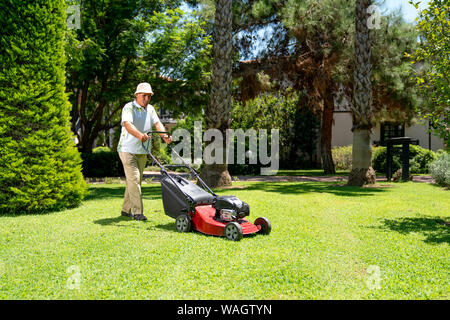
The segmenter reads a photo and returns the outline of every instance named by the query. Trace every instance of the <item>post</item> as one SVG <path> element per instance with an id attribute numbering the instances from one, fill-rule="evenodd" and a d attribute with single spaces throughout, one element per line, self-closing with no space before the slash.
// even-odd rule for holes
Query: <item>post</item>
<path id="1" fill-rule="evenodd" d="M 409 179 L 409 147 L 410 141 L 408 140 L 402 142 L 402 178 L 403 182 L 407 182 Z"/>
<path id="2" fill-rule="evenodd" d="M 392 177 L 392 147 L 393 145 L 391 141 L 388 141 L 386 142 L 387 152 L 386 156 L 387 160 L 387 170 L 386 175 L 387 181 L 390 181 Z"/>
<path id="3" fill-rule="evenodd" d="M 411 137 L 398 137 L 396 138 L 391 138 L 386 140 L 386 144 L 387 150 L 386 154 L 387 168 L 386 177 L 389 182 L 392 177 L 392 170 L 393 154 L 392 150 L 394 145 L 402 145 L 401 162 L 402 160 L 402 181 L 407 182 L 409 179 L 409 146 L 411 142 Z"/>

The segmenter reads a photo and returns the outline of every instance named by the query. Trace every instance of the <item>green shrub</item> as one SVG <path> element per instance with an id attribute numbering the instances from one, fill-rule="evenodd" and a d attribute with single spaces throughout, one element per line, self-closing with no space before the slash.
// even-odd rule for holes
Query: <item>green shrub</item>
<path id="1" fill-rule="evenodd" d="M 333 160 L 335 167 L 336 170 L 351 170 L 352 160 L 352 145 L 347 146 L 337 147 L 336 147 L 332 149 L 332 154 Z"/>
<path id="2" fill-rule="evenodd" d="M 445 152 L 443 152 L 438 155 L 437 159 L 430 164 L 430 172 L 432 177 L 436 182 L 438 184 L 443 186 L 450 187 L 450 154 Z"/>
<path id="3" fill-rule="evenodd" d="M 346 170 L 350 171 L 351 170 L 352 162 L 352 145 L 347 146 L 337 147 L 336 147 L 332 149 L 332 154 L 334 163 L 337 170 Z M 380 148 L 381 147 L 372 147 L 372 156 L 377 153 Z"/>
<path id="4" fill-rule="evenodd" d="M 258 164 L 229 164 L 228 167 L 229 174 L 233 176 L 236 175 L 260 175 L 262 165 Z"/>
<path id="5" fill-rule="evenodd" d="M 430 150 L 414 145 L 410 145 L 410 158 L 412 157 L 410 164 L 411 167 L 410 170 L 411 173 L 429 173 L 429 166 L 437 157 L 436 153 Z"/>
<path id="6" fill-rule="evenodd" d="M 62 209 L 79 205 L 86 192 L 86 185 L 81 172 L 81 159 L 72 139 L 69 124 L 71 106 L 65 93 L 65 75 L 64 34 L 66 26 L 64 0 L 34 1 L 36 0 L 20 1 L 5 0 L 0 2 L 0 24 L 2 28 L 0 39 L 0 164 L 0 213 L 28 213 Z"/>
<path id="7" fill-rule="evenodd" d="M 109 152 L 113 151 L 108 147 L 104 146 L 99 146 L 101 147 L 97 147 L 92 150 L 93 153 L 105 152 Z"/>
<path id="8" fill-rule="evenodd" d="M 410 173 L 429 173 L 429 166 L 434 159 L 436 159 L 436 155 L 433 151 L 414 145 L 410 145 L 409 151 L 410 167 Z M 373 153 L 372 165 L 375 171 L 382 174 L 385 174 L 387 170 L 387 147 L 378 147 Z M 401 156 L 401 147 L 394 147 L 393 152 L 392 172 L 396 171 L 402 167 Z"/>
<path id="9" fill-rule="evenodd" d="M 83 175 L 86 177 L 120 177 L 124 176 L 123 165 L 121 161 L 118 153 L 114 151 L 98 151 L 100 152 L 88 153 L 82 153 L 81 156 L 83 160 Z"/>
<path id="10" fill-rule="evenodd" d="M 160 151 L 156 153 L 155 156 L 158 160 L 164 164 L 172 164 L 171 153 L 170 155 L 169 148 L 164 144 L 160 144 L 159 150 Z M 174 156 L 174 160 L 179 161 L 177 156 Z M 152 161 L 152 160 L 150 156 L 148 157 L 151 163 Z"/>
<path id="11" fill-rule="evenodd" d="M 374 170 L 378 173 L 385 174 L 387 171 L 387 166 L 386 147 L 380 147 L 377 151 L 373 153 L 372 166 Z M 392 164 L 392 172 L 395 172 L 402 167 L 400 159 L 401 158 L 397 155 L 393 155 Z"/>

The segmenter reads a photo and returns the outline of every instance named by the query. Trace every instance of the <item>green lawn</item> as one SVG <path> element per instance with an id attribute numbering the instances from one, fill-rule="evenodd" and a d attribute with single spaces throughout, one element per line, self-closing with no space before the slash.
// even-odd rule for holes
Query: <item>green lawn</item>
<path id="1" fill-rule="evenodd" d="M 75 209 L 41 215 L 0 216 L 0 299 L 449 299 L 450 226 L 450 192 L 432 185 L 412 182 L 402 184 L 384 183 L 375 188 L 344 187 L 335 183 L 286 183 L 236 182 L 236 189 L 218 190 L 220 194 L 234 194 L 250 204 L 252 221 L 261 215 L 270 219 L 273 229 L 269 236 L 244 237 L 239 243 L 197 233 L 180 234 L 175 231 L 174 220 L 164 215 L 159 184 L 143 185 L 147 222 L 140 222 L 119 217 L 124 185 L 91 185 L 90 194 L 82 206 Z"/>
<path id="2" fill-rule="evenodd" d="M 279 176 L 347 176 L 349 175 L 349 171 L 341 170 L 337 170 L 335 174 L 324 174 L 324 173 L 323 169 L 296 169 L 286 170 L 282 169 L 277 171 L 276 175 Z"/>

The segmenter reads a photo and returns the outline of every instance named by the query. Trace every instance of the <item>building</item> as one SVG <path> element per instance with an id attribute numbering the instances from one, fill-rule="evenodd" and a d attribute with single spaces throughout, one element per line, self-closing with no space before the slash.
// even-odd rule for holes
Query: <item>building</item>
<path id="1" fill-rule="evenodd" d="M 430 150 L 436 151 L 444 148 L 444 144 L 443 139 L 428 132 L 429 126 L 429 122 L 417 121 L 409 126 L 401 122 L 392 122 L 386 121 L 384 122 L 378 122 L 374 128 L 371 140 L 372 145 L 385 145 L 386 139 L 390 138 L 407 136 L 411 138 L 413 143 Z M 348 99 L 349 98 L 337 96 L 335 100 L 334 120 L 332 132 L 332 147 L 345 146 L 352 144 L 353 135 L 351 130 L 352 126 L 352 116 Z"/>

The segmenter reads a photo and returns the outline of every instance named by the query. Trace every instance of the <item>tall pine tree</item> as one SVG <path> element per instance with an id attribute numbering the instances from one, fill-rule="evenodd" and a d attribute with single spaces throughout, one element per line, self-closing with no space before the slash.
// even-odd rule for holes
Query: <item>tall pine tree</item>
<path id="1" fill-rule="evenodd" d="M 0 24 L 2 28 L 0 41 L 0 213 L 22 213 L 41 212 L 72 207 L 80 203 L 86 191 L 86 187 L 81 171 L 81 159 L 72 140 L 69 125 L 70 104 L 65 93 L 65 76 L 64 33 L 66 29 L 65 12 L 66 6 L 64 0 L 2 0 L 0 4 Z"/>

